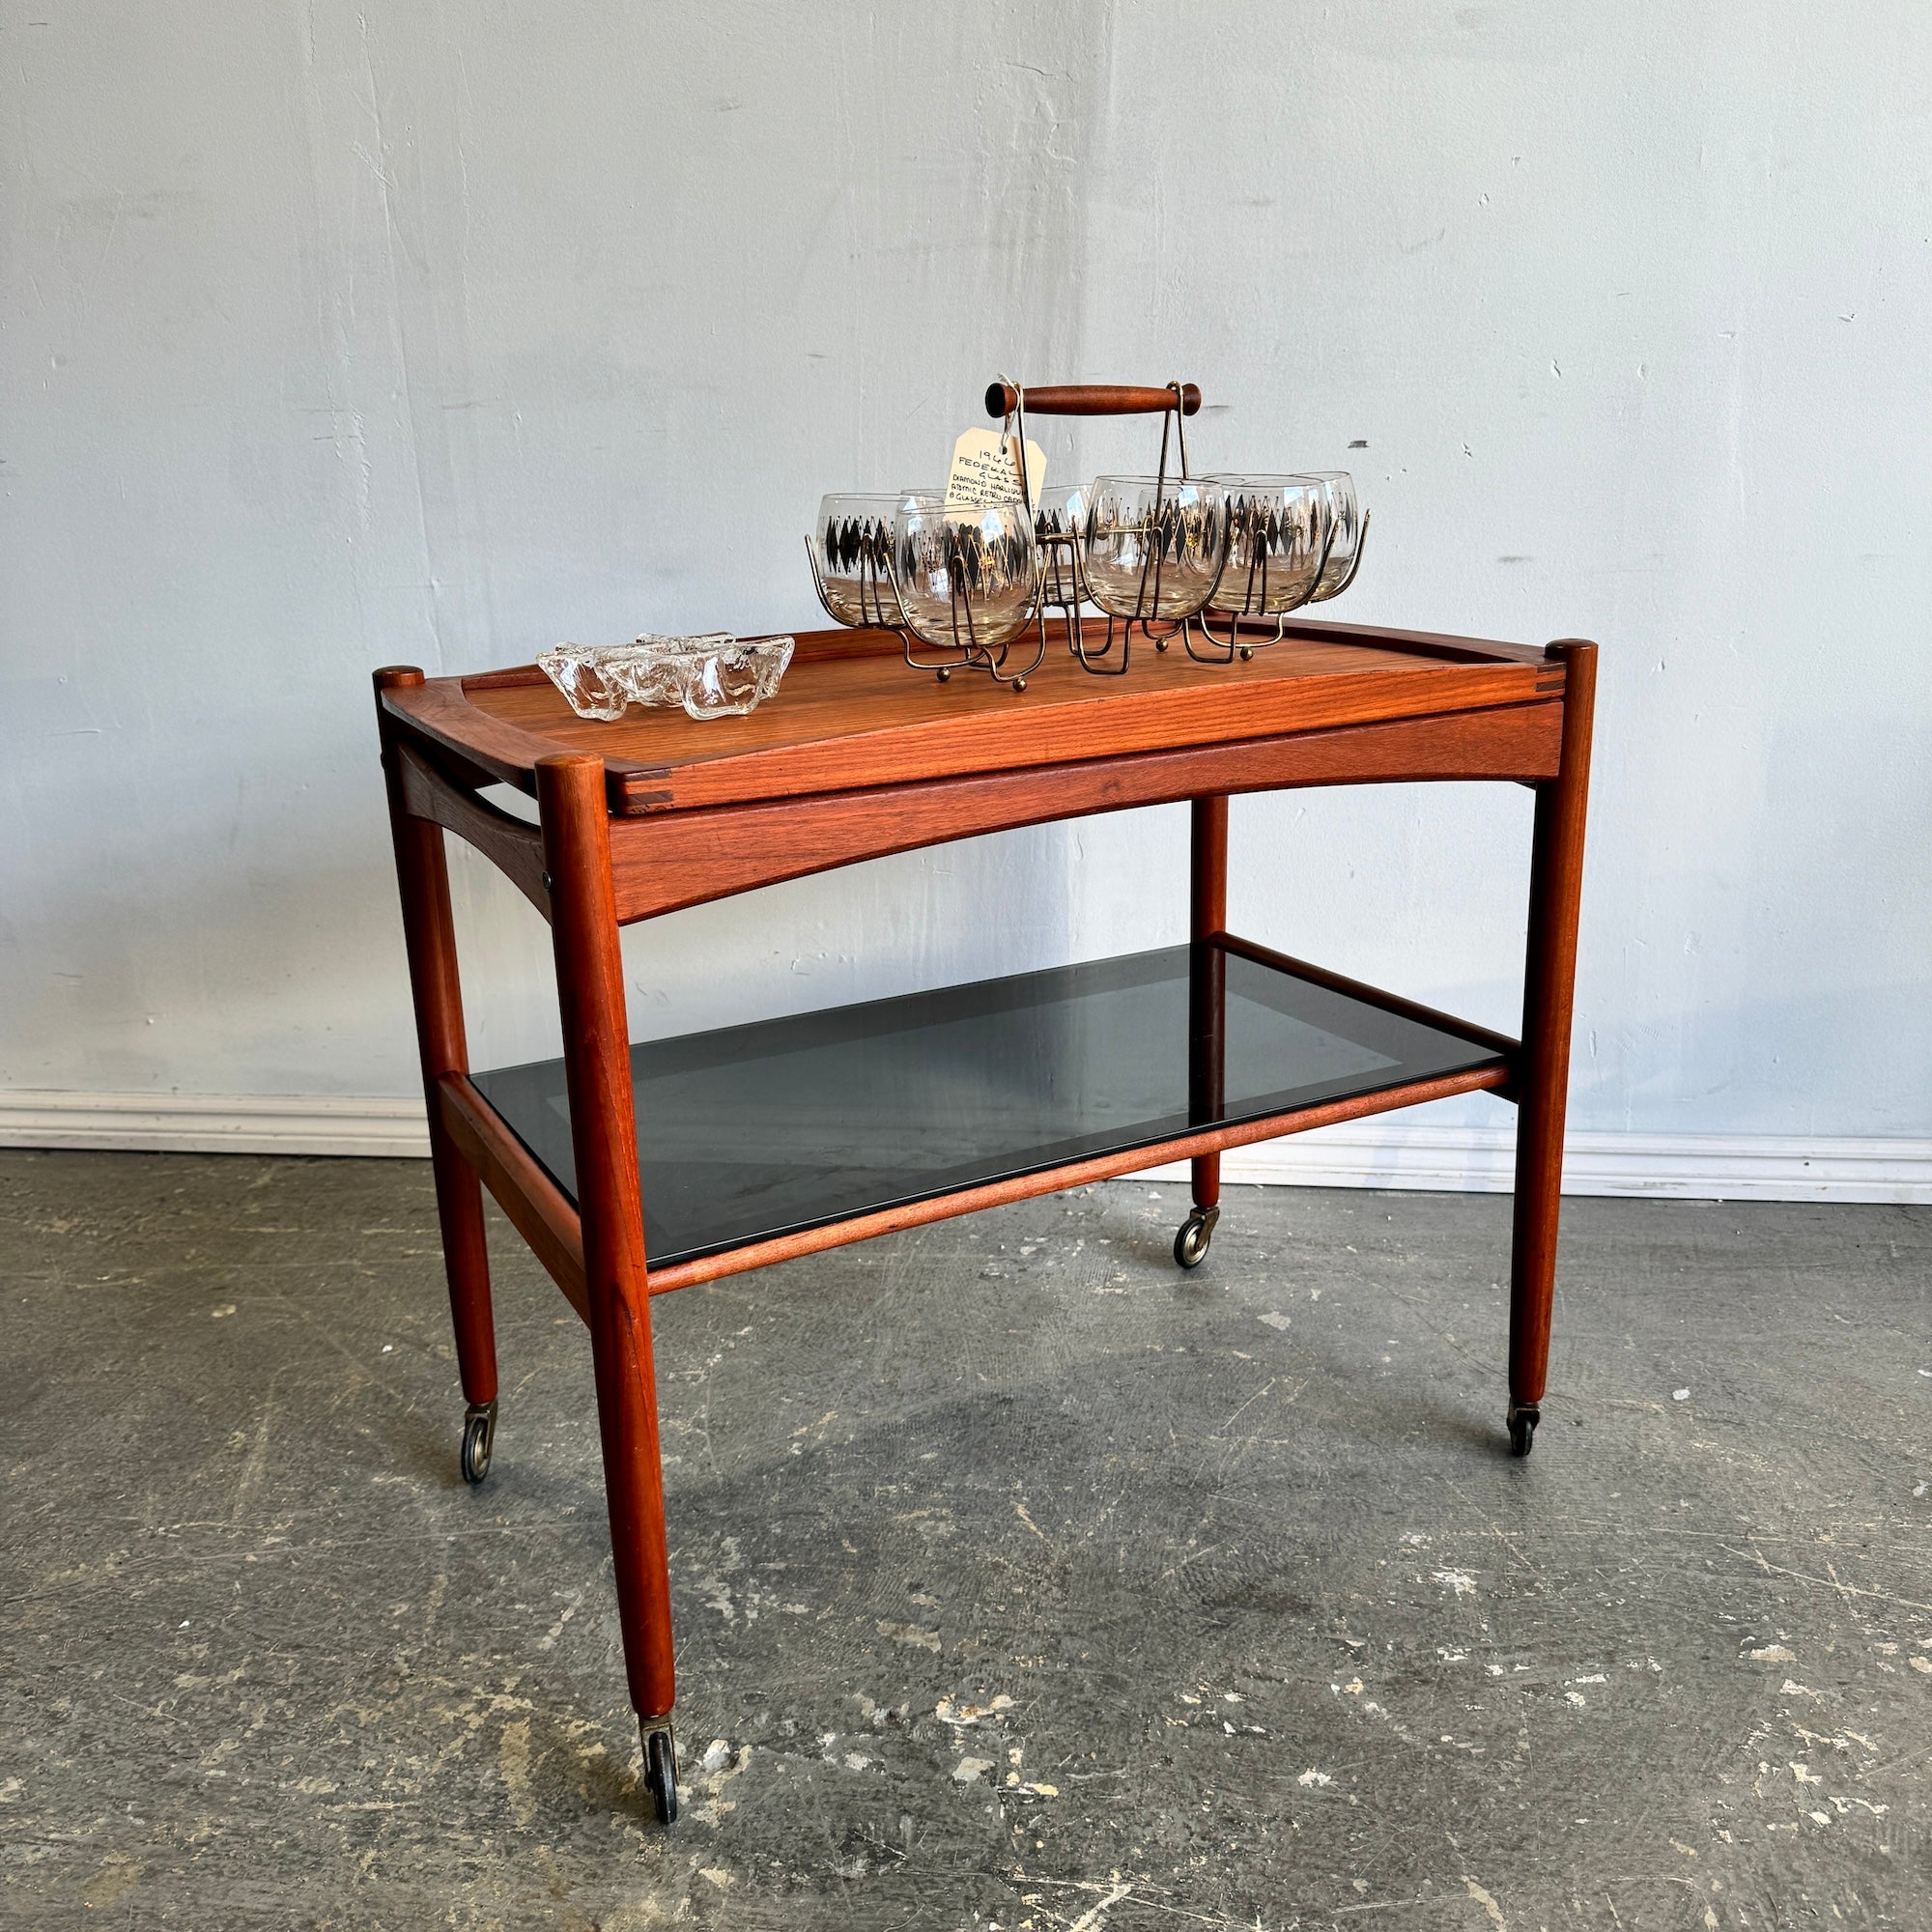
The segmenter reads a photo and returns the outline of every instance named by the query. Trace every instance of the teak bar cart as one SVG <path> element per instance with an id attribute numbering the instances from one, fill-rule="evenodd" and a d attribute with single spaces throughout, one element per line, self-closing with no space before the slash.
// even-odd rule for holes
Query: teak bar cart
<path id="1" fill-rule="evenodd" d="M 375 682 L 466 1417 L 463 1473 L 480 1481 L 492 1452 L 497 1387 L 481 1188 L 486 1184 L 590 1330 L 626 1667 L 658 1815 L 676 1815 L 673 1659 L 649 1296 L 889 1232 L 1187 1157 L 1195 1205 L 1175 1244 L 1181 1266 L 1201 1262 L 1217 1220 L 1222 1150 L 1463 1092 L 1486 1089 L 1519 1105 L 1507 1425 L 1514 1452 L 1528 1453 L 1546 1385 L 1596 653 L 1582 640 L 1534 647 L 1304 621 L 1252 660 L 1213 668 L 1152 653 L 1126 679 L 1095 680 L 1067 652 L 1051 653 L 1023 699 L 980 679 L 943 685 L 906 671 L 896 638 L 862 629 L 803 634 L 781 695 L 749 717 L 696 723 L 675 712 L 584 724 L 534 667 L 460 679 L 384 668 Z M 621 925 L 857 861 L 1008 828 L 1181 800 L 1191 801 L 1191 942 L 1183 947 L 665 1041 L 628 1043 Z M 1536 792 L 1520 1042 L 1269 951 L 1225 931 L 1229 795 L 1305 786 L 1433 780 L 1519 781 Z M 448 831 L 484 852 L 552 923 L 564 1047 L 562 1061 L 473 1076 L 469 1065 L 443 841 Z M 496 784 L 535 795 L 535 825 L 481 795 Z"/>

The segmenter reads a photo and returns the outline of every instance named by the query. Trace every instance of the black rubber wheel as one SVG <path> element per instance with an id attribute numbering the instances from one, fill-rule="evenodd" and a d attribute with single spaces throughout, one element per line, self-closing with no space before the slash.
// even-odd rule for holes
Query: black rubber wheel
<path id="1" fill-rule="evenodd" d="M 1214 1224 L 1218 1216 L 1218 1209 L 1205 1210 L 1198 1208 L 1192 1210 L 1177 1234 L 1173 1250 L 1176 1264 L 1184 1269 L 1194 1269 L 1206 1257 L 1211 1241 Z"/>
<path id="2" fill-rule="evenodd" d="M 1512 1457 L 1526 1458 L 1531 1452 L 1540 1412 L 1536 1406 L 1512 1404 L 1508 1412 L 1507 1422 Z"/>
<path id="3" fill-rule="evenodd" d="M 668 1826 L 676 1821 L 679 1809 L 673 1736 L 669 1728 L 651 1730 L 645 1737 L 645 1777 L 658 1822 Z"/>
<path id="4" fill-rule="evenodd" d="M 487 1404 L 471 1404 L 467 1411 L 461 1445 L 461 1469 L 464 1480 L 471 1486 L 480 1484 L 488 1474 L 493 1450 L 497 1405 L 494 1400 Z"/>

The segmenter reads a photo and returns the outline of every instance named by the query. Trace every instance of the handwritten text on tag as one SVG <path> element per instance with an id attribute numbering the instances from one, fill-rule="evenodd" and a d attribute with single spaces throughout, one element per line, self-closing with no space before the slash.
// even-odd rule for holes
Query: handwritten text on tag
<path id="1" fill-rule="evenodd" d="M 985 508 L 1017 501 L 1021 495 L 1018 440 L 990 430 L 974 427 L 963 432 L 955 442 L 945 497 L 947 508 Z M 1031 509 L 1037 510 L 1044 474 L 1044 457 L 1039 445 L 1029 440 L 1026 445 L 1026 478 Z"/>

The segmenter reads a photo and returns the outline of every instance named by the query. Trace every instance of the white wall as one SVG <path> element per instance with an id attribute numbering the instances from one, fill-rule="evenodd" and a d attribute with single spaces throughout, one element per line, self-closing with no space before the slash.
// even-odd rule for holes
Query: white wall
<path id="1" fill-rule="evenodd" d="M 1794 0 L 1719 4 L 1034 6 L 481 4 L 0 0 L 0 1083 L 21 1106 L 281 1094 L 356 1105 L 410 1095 L 415 1077 L 366 675 L 388 661 L 450 671 L 523 661 L 557 638 L 816 622 L 799 539 L 820 492 L 933 476 L 989 376 L 1200 381 L 1209 400 L 1192 439 L 1205 467 L 1353 467 L 1377 519 L 1365 571 L 1338 616 L 1605 647 L 1573 1118 L 1586 1135 L 1896 1147 L 1932 1172 L 1926 506 L 1932 502 L 1932 13 L 1902 0 L 1847 22 Z M 1183 920 L 1184 821 L 1172 810 L 945 848 L 677 917 L 632 936 L 634 1028 L 648 1033 L 1174 938 Z M 1256 936 L 1513 1025 L 1528 796 L 1408 788 L 1238 803 L 1234 914 Z M 544 1049 L 546 933 L 518 896 L 466 856 L 458 869 L 480 1063 Z M 1052 445 L 1060 474 L 1145 460 L 1144 431 L 1101 424 Z M 1494 1103 L 1469 1101 L 1438 1121 L 1491 1122 Z"/>

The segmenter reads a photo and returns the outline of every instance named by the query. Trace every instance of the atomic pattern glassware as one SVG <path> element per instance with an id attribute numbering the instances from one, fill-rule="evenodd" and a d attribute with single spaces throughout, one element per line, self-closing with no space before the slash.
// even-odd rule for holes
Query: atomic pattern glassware
<path id="1" fill-rule="evenodd" d="M 1226 554 L 1225 502 L 1221 485 L 1206 480 L 1117 475 L 1096 477 L 1092 489 L 1082 561 L 1086 588 L 1093 602 L 1112 618 L 1178 620 L 1193 616 L 1205 607 L 1220 577 Z"/>
<path id="2" fill-rule="evenodd" d="M 1338 594 L 1352 579 L 1357 564 L 1364 525 L 1352 477 L 1348 471 L 1313 471 L 1308 475 L 1324 486 L 1329 527 L 1328 552 L 1319 583 L 1310 601 L 1323 601 Z"/>
<path id="3" fill-rule="evenodd" d="M 810 548 L 821 598 L 829 611 L 838 622 L 856 627 L 896 624 L 899 617 L 893 601 L 888 565 L 894 519 L 901 497 L 884 494 L 831 494 L 822 499 Z"/>
<path id="4" fill-rule="evenodd" d="M 1081 551 L 1087 532 L 1090 486 L 1080 485 L 1041 491 L 1035 513 L 1036 539 L 1039 554 L 1042 606 L 1066 611 L 1070 622 L 1086 595 L 1081 563 Z"/>
<path id="5" fill-rule="evenodd" d="M 1218 613 L 1246 616 L 1277 615 L 1311 600 L 1317 589 L 1328 519 L 1328 488 L 1321 479 L 1302 475 L 1222 475 L 1215 478 L 1225 493 L 1228 544 L 1227 563 L 1208 603 Z"/>
<path id="6" fill-rule="evenodd" d="M 1020 635 L 1034 614 L 1037 594 L 1037 552 L 1033 518 L 1021 501 L 982 508 L 951 508 L 925 497 L 908 497 L 899 507 L 895 521 L 890 576 L 907 626 L 925 644 L 999 656 Z"/>
<path id="7" fill-rule="evenodd" d="M 1162 651 L 1177 635 L 1199 663 L 1224 663 L 1286 637 L 1281 620 L 1289 611 L 1337 595 L 1353 581 L 1367 526 L 1348 472 L 1188 475 L 1183 439 L 1179 477 L 1162 469 L 1155 475 L 1108 475 L 1037 495 L 1031 515 L 1019 498 L 985 509 L 948 504 L 939 490 L 827 496 L 808 546 L 821 601 L 838 622 L 897 632 L 908 663 L 947 678 L 952 669 L 976 668 L 1018 691 L 1040 660 L 1016 672 L 1005 665 L 1009 646 L 1036 620 L 1043 654 L 1048 612 L 1065 619 L 1070 650 L 1088 670 L 1124 672 L 1129 638 L 1139 629 Z M 1105 643 L 1090 646 L 1079 626 L 1081 604 L 1095 606 L 1108 619 Z M 1276 617 L 1273 638 L 1240 630 L 1238 619 Z M 923 662 L 913 653 L 914 640 L 950 655 Z M 1225 639 L 1209 630 L 1209 613 L 1229 619 Z M 1194 632 L 1216 648 L 1210 657 L 1195 651 Z"/>

